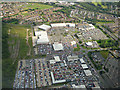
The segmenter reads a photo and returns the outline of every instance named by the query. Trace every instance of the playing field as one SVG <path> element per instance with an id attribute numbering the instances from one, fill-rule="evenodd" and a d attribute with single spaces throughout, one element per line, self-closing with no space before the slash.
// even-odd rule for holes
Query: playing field
<path id="1" fill-rule="evenodd" d="M 29 25 L 25 25 L 9 24 L 3 24 L 2 29 L 3 35 L 2 42 L 3 46 L 2 51 L 3 49 L 2 56 L 3 56 L 2 63 L 2 72 L 3 76 L 2 80 L 3 80 L 2 82 L 3 88 L 12 88 L 13 83 L 14 79 L 17 66 L 18 60 L 24 59 L 28 56 L 31 56 L 32 50 L 32 44 L 31 31 L 31 27 Z"/>

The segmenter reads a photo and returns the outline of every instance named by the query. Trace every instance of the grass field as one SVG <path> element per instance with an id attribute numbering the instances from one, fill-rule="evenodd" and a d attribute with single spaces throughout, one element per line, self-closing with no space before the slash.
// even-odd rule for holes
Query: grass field
<path id="1" fill-rule="evenodd" d="M 29 48 L 27 44 L 26 45 L 26 41 L 27 29 L 30 29 L 30 26 L 26 25 L 14 25 L 8 24 L 8 25 L 11 29 L 10 30 L 10 34 L 8 40 L 8 42 L 14 42 L 8 45 L 12 45 L 12 47 L 16 46 L 14 45 L 18 43 L 18 41 L 20 41 L 19 50 L 19 55 L 18 53 L 19 58 L 23 59 L 27 54 Z M 32 43 L 32 40 L 31 41 Z"/>
<path id="2" fill-rule="evenodd" d="M 107 59 L 109 52 L 110 51 L 100 51 L 100 53 L 103 57 L 103 58 Z"/>
<path id="3" fill-rule="evenodd" d="M 30 47 L 30 48 L 29 48 L 26 42 L 27 29 L 28 29 L 32 28 L 28 25 L 24 25 L 10 24 L 5 24 L 2 26 L 3 34 L 5 37 L 4 30 L 5 31 L 7 31 L 6 36 L 8 36 L 6 41 L 7 44 L 8 41 L 8 50 L 5 48 L 3 48 L 4 51 L 5 49 L 4 57 L 2 60 L 2 75 L 3 73 L 2 82 L 2 86 L 5 88 L 12 88 L 14 79 L 15 79 L 15 75 L 17 67 L 18 61 L 18 60 L 26 58 L 27 54 L 29 50 L 31 48 L 31 54 L 32 52 L 32 39 L 30 36 L 28 40 Z M 11 53 L 10 54 L 9 56 L 7 55 L 5 55 L 5 54 L 9 54 L 7 52 Z M 5 38 L 4 36 L 3 40 L 5 40 Z M 30 29 L 29 34 L 31 31 Z M 5 44 L 3 45 L 2 46 L 6 45 Z M 12 58 L 11 56 L 12 54 Z M 7 34 L 8 32 L 8 35 Z"/>
<path id="4" fill-rule="evenodd" d="M 113 21 L 108 21 L 110 22 L 98 22 L 95 24 L 103 24 L 114 23 Z"/>
<path id="5" fill-rule="evenodd" d="M 105 9 L 106 8 L 108 7 L 101 4 L 103 3 L 99 2 L 93 2 L 95 1 L 91 2 L 96 6 L 98 6 L 98 4 L 102 6 L 101 7 Z"/>
<path id="6" fill-rule="evenodd" d="M 21 15 L 28 16 L 29 14 L 27 11 L 26 12 L 22 12 Z"/>
<path id="7" fill-rule="evenodd" d="M 52 6 L 43 4 L 35 3 L 28 3 L 28 5 L 24 8 L 23 9 L 23 10 L 32 9 L 37 9 L 38 7 L 38 10 L 47 9 L 54 7 Z"/>

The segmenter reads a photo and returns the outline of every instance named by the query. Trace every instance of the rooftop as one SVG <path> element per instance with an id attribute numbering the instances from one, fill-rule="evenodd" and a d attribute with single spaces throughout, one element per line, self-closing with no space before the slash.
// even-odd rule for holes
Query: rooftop
<path id="1" fill-rule="evenodd" d="M 78 60 L 79 59 L 77 55 L 71 56 L 71 55 L 67 57 L 68 61 Z"/>
<path id="2" fill-rule="evenodd" d="M 80 58 L 80 62 L 83 63 L 84 63 L 86 62 L 82 59 L 84 58 Z"/>
<path id="3" fill-rule="evenodd" d="M 51 72 L 51 75 L 53 84 L 59 83 L 66 82 L 66 80 L 56 80 L 56 82 L 53 74 L 53 72 Z"/>
<path id="4" fill-rule="evenodd" d="M 38 28 L 45 30 L 49 30 L 51 27 L 48 25 L 43 24 L 43 25 L 38 26 Z"/>
<path id="5" fill-rule="evenodd" d="M 56 51 L 63 50 L 63 46 L 62 43 L 55 42 L 53 45 L 54 50 Z"/>
<path id="6" fill-rule="evenodd" d="M 87 76 L 91 76 L 92 74 L 90 70 L 84 70 L 84 71 L 86 75 Z"/>
<path id="7" fill-rule="evenodd" d="M 83 69 L 87 69 L 89 67 L 85 64 L 81 64 L 81 65 Z"/>
<path id="8" fill-rule="evenodd" d="M 90 42 L 85 43 L 89 46 L 94 45 L 92 44 L 94 43 Z"/>
<path id="9" fill-rule="evenodd" d="M 59 56 L 54 56 L 56 62 L 59 62 L 60 60 Z"/>
<path id="10" fill-rule="evenodd" d="M 77 85 L 73 84 L 73 86 L 72 84 L 73 88 L 82 88 L 86 89 L 85 85 Z"/>
<path id="11" fill-rule="evenodd" d="M 47 34 L 47 32 L 45 31 L 35 31 L 35 35 L 38 37 L 37 44 L 39 44 L 48 43 L 49 41 Z"/>

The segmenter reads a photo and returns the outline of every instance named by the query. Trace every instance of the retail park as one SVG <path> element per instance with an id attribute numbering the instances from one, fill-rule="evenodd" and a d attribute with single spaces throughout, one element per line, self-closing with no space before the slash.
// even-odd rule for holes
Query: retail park
<path id="1" fill-rule="evenodd" d="M 95 30 L 96 36 L 98 33 L 102 33 L 101 31 L 97 29 L 96 31 L 95 27 L 91 24 L 87 24 L 85 22 L 83 28 L 81 28 L 80 29 L 79 24 L 69 23 L 53 23 L 55 24 L 48 25 L 42 24 L 44 25 L 36 26 L 35 25 L 34 30 L 32 38 L 33 42 L 34 51 L 35 55 L 46 55 L 46 57 L 42 58 L 33 59 L 29 60 L 23 60 L 19 61 L 18 68 L 16 75 L 15 82 L 13 87 L 17 88 L 21 87 L 19 88 L 33 88 L 45 86 L 48 86 L 60 83 L 67 83 L 67 86 L 77 88 L 75 87 L 90 88 L 99 88 L 99 84 L 98 86 L 99 81 L 97 77 L 95 72 L 91 66 L 86 63 L 86 58 L 82 56 L 81 58 L 79 55 L 74 54 L 74 48 L 77 48 L 77 43 L 78 45 L 79 41 L 75 36 L 76 35 L 74 34 L 79 35 L 77 34 L 85 36 L 85 32 L 90 33 L 92 35 L 94 32 Z M 92 44 L 92 42 L 87 40 L 86 44 L 84 45 L 91 45 L 95 43 L 94 40 Z M 104 35 L 97 38 L 95 39 L 101 39 L 105 37 L 107 37 L 103 34 Z M 77 85 L 73 83 L 79 82 L 78 85 Z M 94 36 L 90 38 L 92 39 L 96 38 Z M 86 31 L 84 32 L 80 33 L 81 31 L 79 30 Z M 85 24 L 86 25 L 88 26 L 86 28 Z M 81 40 L 83 40 L 82 37 Z"/>

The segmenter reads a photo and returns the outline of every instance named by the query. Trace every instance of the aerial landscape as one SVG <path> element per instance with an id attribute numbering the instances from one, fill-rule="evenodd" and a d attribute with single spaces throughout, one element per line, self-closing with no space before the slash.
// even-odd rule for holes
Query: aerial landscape
<path id="1" fill-rule="evenodd" d="M 120 80 L 119 67 L 119 56 L 120 58 L 119 49 L 119 24 L 120 2 L 81 2 L 74 2 L 51 0 L 46 0 L 46 2 L 0 2 L 1 6 L 0 17 L 2 20 L 2 88 L 11 88 L 15 89 L 24 88 L 30 88 L 34 89 L 35 88 L 48 90 L 49 89 L 64 88 L 69 90 L 76 89 L 95 90 L 93 89 L 99 90 L 103 90 L 107 88 L 112 89 L 120 89 L 120 85 L 119 78 Z"/>

